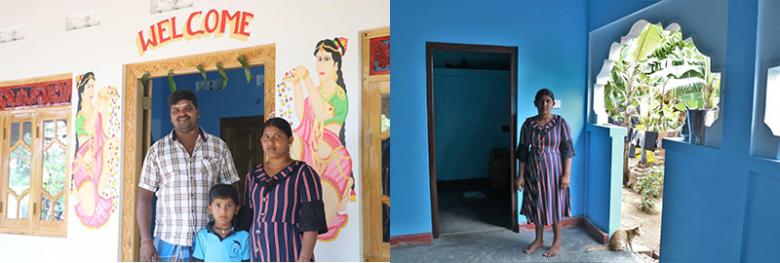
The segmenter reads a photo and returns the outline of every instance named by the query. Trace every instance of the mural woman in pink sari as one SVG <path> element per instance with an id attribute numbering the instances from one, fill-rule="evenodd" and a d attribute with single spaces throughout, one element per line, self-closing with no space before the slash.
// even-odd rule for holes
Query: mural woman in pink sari
<path id="1" fill-rule="evenodd" d="M 93 73 L 89 72 L 79 77 L 77 86 L 79 101 L 76 118 L 76 151 L 73 163 L 73 187 L 76 191 L 77 201 L 75 207 L 76 213 L 83 224 L 92 227 L 99 227 L 107 222 L 112 212 L 113 198 L 102 193 L 101 189 L 108 188 L 109 175 L 106 175 L 106 169 L 104 160 L 107 156 L 104 152 L 107 137 L 104 131 L 104 124 L 105 120 L 102 114 L 102 107 L 108 106 L 106 102 L 111 95 L 116 95 L 116 89 L 112 87 L 104 88 L 98 93 L 94 85 L 95 77 Z"/>
<path id="2" fill-rule="evenodd" d="M 319 236 L 320 240 L 332 240 L 336 238 L 339 232 L 348 223 L 348 215 L 346 211 L 346 206 L 349 200 L 354 199 L 354 179 L 352 173 L 352 160 L 345 146 L 344 124 L 348 109 L 348 100 L 341 69 L 342 63 L 342 57 L 346 51 L 346 45 L 347 39 L 343 38 L 321 40 L 314 49 L 314 55 L 316 59 L 316 72 L 319 82 L 315 85 L 307 68 L 300 66 L 285 74 L 284 81 L 294 87 L 294 101 L 295 113 L 299 122 L 294 129 L 295 138 L 292 152 L 300 155 L 293 158 L 304 161 L 311 166 L 320 174 L 323 184 L 323 197 L 328 227 L 328 232 Z"/>

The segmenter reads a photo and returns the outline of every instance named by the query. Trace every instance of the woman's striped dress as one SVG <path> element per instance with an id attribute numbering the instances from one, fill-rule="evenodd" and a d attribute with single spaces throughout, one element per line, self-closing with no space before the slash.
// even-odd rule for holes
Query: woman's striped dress
<path id="1" fill-rule="evenodd" d="M 283 169 L 273 177 L 266 174 L 263 165 L 259 165 L 247 175 L 245 187 L 245 200 L 253 211 L 253 219 L 250 231 L 250 253 L 252 261 L 296 261 L 300 253 L 303 231 L 317 231 L 318 235 L 328 231 L 322 199 L 322 186 L 318 174 L 306 163 L 294 160 L 289 166 Z"/>
<path id="2" fill-rule="evenodd" d="M 574 154 L 570 129 L 565 120 L 560 115 L 553 115 L 553 119 L 543 126 L 539 126 L 535 121 L 536 117 L 526 119 L 521 129 L 520 143 L 517 150 L 520 161 L 526 163 L 525 184 L 521 213 L 527 217 L 529 223 L 540 225 L 558 224 L 564 216 L 571 216 L 569 189 L 560 190 L 559 181 L 563 173 L 563 160 L 571 158 Z"/>

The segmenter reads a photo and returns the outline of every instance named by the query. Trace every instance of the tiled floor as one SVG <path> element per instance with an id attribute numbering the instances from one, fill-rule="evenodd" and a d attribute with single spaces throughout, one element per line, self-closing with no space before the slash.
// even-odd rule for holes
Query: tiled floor
<path id="1" fill-rule="evenodd" d="M 439 184 L 439 200 L 441 236 L 428 245 L 412 245 L 393 247 L 391 251 L 391 262 L 641 262 L 639 257 L 629 252 L 619 252 L 603 251 L 586 252 L 588 247 L 600 245 L 579 227 L 566 228 L 562 230 L 562 247 L 559 256 L 548 258 L 541 256 L 552 242 L 553 235 L 551 230 L 545 231 L 545 246 L 531 254 L 524 254 L 521 249 L 534 240 L 534 231 L 522 229 L 519 233 L 515 233 L 507 228 L 511 211 L 507 213 L 509 197 L 504 191 L 491 188 L 486 182 L 470 181 L 471 182 Z"/>

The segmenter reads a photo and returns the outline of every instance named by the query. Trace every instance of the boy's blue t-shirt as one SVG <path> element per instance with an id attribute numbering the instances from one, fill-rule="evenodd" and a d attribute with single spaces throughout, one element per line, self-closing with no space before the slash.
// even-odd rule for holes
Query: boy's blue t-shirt
<path id="1" fill-rule="evenodd" d="M 213 223 L 210 224 L 197 232 L 195 236 L 192 257 L 197 260 L 208 261 L 234 262 L 247 261 L 251 258 L 249 252 L 250 251 L 249 236 L 248 232 L 243 230 L 235 231 L 230 232 L 224 239 L 210 229 Z"/>

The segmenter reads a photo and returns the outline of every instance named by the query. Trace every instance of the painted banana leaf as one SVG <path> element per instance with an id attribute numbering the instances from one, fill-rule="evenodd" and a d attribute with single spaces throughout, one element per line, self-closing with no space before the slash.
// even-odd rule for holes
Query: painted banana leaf
<path id="1" fill-rule="evenodd" d="M 218 72 L 222 79 L 223 80 L 222 85 L 222 89 L 224 89 L 227 87 L 228 81 L 228 77 L 221 62 L 220 62 L 216 64 L 217 70 L 218 68 Z"/>
<path id="2" fill-rule="evenodd" d="M 200 65 L 197 65 L 197 68 L 201 75 L 203 79 L 203 80 L 207 80 L 207 74 L 203 65 L 202 64 L 198 64 Z"/>
<path id="3" fill-rule="evenodd" d="M 249 64 L 246 57 L 246 56 L 242 56 L 244 55 L 238 57 L 238 60 L 242 66 L 242 67 L 244 71 L 247 83 L 250 83 L 252 79 L 252 73 L 251 73 Z"/>
<path id="4" fill-rule="evenodd" d="M 169 85 L 170 92 L 172 93 L 176 91 L 177 89 L 174 79 L 174 74 L 173 70 L 169 70 L 167 77 Z"/>

